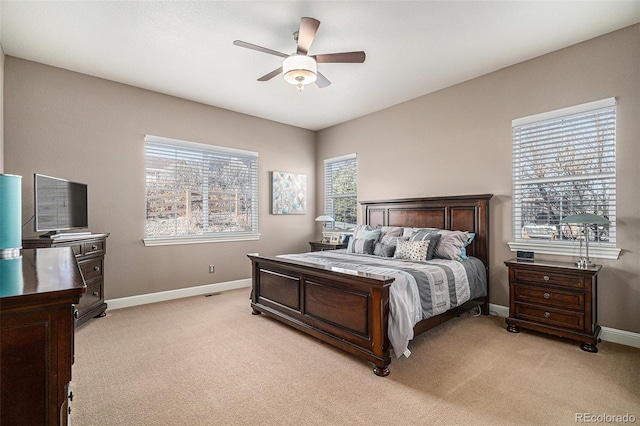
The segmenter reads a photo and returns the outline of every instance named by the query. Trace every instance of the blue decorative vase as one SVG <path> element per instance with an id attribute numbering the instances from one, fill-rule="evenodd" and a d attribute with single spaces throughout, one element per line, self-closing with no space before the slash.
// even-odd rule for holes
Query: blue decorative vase
<path id="1" fill-rule="evenodd" d="M 8 297 L 22 294 L 23 288 L 22 257 L 18 257 L 16 258 L 0 258 L 0 297 Z"/>

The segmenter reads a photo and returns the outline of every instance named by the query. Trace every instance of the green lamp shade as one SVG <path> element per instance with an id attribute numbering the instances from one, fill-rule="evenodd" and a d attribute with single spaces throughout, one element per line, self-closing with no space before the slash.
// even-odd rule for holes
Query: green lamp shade
<path id="1" fill-rule="evenodd" d="M 22 237 L 21 232 L 21 176 L 0 174 L 0 258 L 3 253 L 14 252 L 21 248 L 21 241 Z"/>
<path id="2" fill-rule="evenodd" d="M 603 225 L 610 224 L 610 221 L 604 217 L 589 213 L 583 213 L 579 214 L 576 214 L 565 217 L 559 222 L 564 223 L 587 224 L 592 224 Z"/>

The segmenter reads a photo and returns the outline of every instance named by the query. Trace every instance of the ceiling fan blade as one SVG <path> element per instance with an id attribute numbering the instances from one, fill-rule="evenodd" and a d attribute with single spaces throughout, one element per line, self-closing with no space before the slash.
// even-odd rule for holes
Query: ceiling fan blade
<path id="1" fill-rule="evenodd" d="M 289 55 L 270 49 L 259 46 L 253 44 L 238 40 L 234 40 L 233 44 L 240 47 L 243 47 L 261 52 L 278 56 L 285 58 L 287 58 Z"/>
<path id="2" fill-rule="evenodd" d="M 366 57 L 365 52 L 361 51 L 354 52 L 346 52 L 340 53 L 322 54 L 313 56 L 317 63 L 363 63 Z"/>
<path id="3" fill-rule="evenodd" d="M 282 67 L 279 67 L 271 72 L 259 78 L 258 77 L 258 81 L 267 81 L 280 74 L 281 72 L 282 74 Z"/>
<path id="4" fill-rule="evenodd" d="M 331 83 L 325 76 L 318 71 L 317 74 L 317 78 L 315 82 L 315 83 L 319 88 L 323 88 L 329 86 Z"/>
<path id="5" fill-rule="evenodd" d="M 318 28 L 321 22 L 313 18 L 306 17 L 302 17 L 300 23 L 300 28 L 298 34 L 298 41 L 297 54 L 303 55 L 307 55 L 311 45 L 315 37 Z"/>

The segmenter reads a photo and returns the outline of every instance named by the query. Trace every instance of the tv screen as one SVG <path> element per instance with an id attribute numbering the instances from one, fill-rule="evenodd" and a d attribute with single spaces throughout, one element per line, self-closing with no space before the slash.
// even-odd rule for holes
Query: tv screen
<path id="1" fill-rule="evenodd" d="M 87 185 L 62 179 L 38 174 L 34 174 L 34 192 L 35 228 L 36 232 L 48 231 L 54 233 L 64 230 L 84 228 L 88 228 L 87 189 Z"/>

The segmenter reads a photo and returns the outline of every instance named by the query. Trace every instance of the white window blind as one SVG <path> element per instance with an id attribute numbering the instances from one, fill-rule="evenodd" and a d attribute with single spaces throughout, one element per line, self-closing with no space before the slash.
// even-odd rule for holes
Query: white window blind
<path id="1" fill-rule="evenodd" d="M 615 247 L 616 237 L 616 105 L 615 98 L 603 100 L 525 118 L 513 121 L 513 231 L 515 241 L 529 241 L 546 245 L 575 243 L 583 237 L 578 226 L 559 222 L 566 216 L 581 213 L 592 213 L 606 217 L 612 224 L 601 226 L 592 225 L 588 233 L 590 246 Z"/>
<path id="2" fill-rule="evenodd" d="M 324 202 L 325 208 L 325 214 L 334 218 L 334 222 L 330 223 L 330 229 L 348 229 L 354 227 L 357 223 L 357 158 L 356 154 L 350 154 L 340 157 L 328 159 L 324 160 L 325 172 L 325 198 Z"/>
<path id="3" fill-rule="evenodd" d="M 258 154 L 253 152 L 152 136 L 145 136 L 146 162 L 146 212 L 145 241 L 146 245 L 253 239 L 258 238 Z"/>

